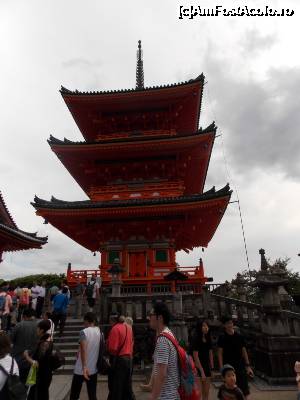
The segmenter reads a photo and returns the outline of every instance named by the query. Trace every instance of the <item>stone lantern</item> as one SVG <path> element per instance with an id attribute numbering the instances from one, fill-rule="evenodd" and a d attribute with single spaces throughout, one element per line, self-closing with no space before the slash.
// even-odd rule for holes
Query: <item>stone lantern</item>
<path id="1" fill-rule="evenodd" d="M 121 295 L 121 284 L 122 286 L 121 274 L 123 271 L 123 270 L 120 263 L 118 258 L 116 258 L 113 263 L 111 267 L 108 271 L 108 273 L 110 273 L 112 278 L 111 282 L 112 286 L 112 297 L 120 297 Z"/>
<path id="2" fill-rule="evenodd" d="M 253 285 L 257 286 L 261 290 L 262 303 L 263 311 L 265 315 L 272 315 L 278 317 L 282 310 L 281 306 L 279 288 L 286 284 L 288 280 L 287 279 L 285 270 L 279 267 L 270 267 L 267 262 L 265 256 L 265 251 L 260 248 L 259 253 L 261 257 L 261 268 Z M 278 335 L 287 334 L 287 332 L 282 332 L 281 328 L 279 330 L 275 329 Z M 273 327 L 271 331 L 271 333 L 274 333 Z"/>
<path id="3" fill-rule="evenodd" d="M 287 313 L 282 310 L 279 288 L 283 286 L 287 283 L 286 271 L 278 266 L 272 267 L 269 266 L 265 257 L 265 252 L 262 248 L 259 252 L 261 259 L 261 268 L 257 275 L 256 281 L 251 284 L 260 288 L 262 309 L 260 320 L 261 333 L 257 336 L 255 350 L 255 362 L 256 372 L 262 377 L 272 384 L 276 383 L 278 384 L 287 383 L 294 380 L 293 364 L 300 358 L 300 342 L 299 337 L 291 336 L 290 327 Z"/>

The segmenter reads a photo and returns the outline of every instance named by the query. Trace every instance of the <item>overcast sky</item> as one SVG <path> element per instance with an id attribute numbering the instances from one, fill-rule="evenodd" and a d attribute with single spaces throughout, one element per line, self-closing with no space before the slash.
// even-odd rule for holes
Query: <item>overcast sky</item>
<path id="1" fill-rule="evenodd" d="M 4 261 L 0 267 L 0 278 L 6 278 L 44 272 L 65 272 L 68 261 L 77 267 L 92 268 L 99 264 L 99 259 L 48 224 L 44 225 L 30 204 L 36 193 L 40 198 L 50 199 L 51 195 L 64 200 L 86 200 L 86 195 L 51 151 L 46 139 L 52 134 L 59 139 L 82 140 L 81 135 L 58 91 L 61 84 L 69 89 L 88 90 L 102 90 L 134 87 L 137 41 L 141 38 L 144 54 L 145 85 L 149 86 L 183 81 L 193 78 L 204 72 L 206 79 L 200 124 L 204 128 L 215 119 L 220 136 L 216 139 L 206 182 L 206 190 L 215 184 L 217 189 L 229 182 L 234 192 L 231 200 L 240 198 L 251 269 L 259 266 L 258 249 L 264 247 L 269 258 L 291 257 L 290 267 L 299 272 L 300 182 L 300 58 L 299 47 L 300 25 L 300 0 L 203 0 L 199 3 L 173 0 L 130 0 L 126 2 L 90 0 L 0 0 L 0 73 L 1 85 L 0 108 L 0 187 L 7 205 L 20 229 L 49 236 L 49 242 L 43 249 L 4 254 Z M 229 279 L 247 266 L 237 203 L 230 205 L 212 241 L 204 253 L 199 248 L 189 255 L 178 253 L 177 261 L 182 265 L 194 265 L 203 256 L 206 274 L 218 282 Z M 246 5 L 253 7 L 294 8 L 295 15 L 280 17 L 196 17 L 192 19 L 179 19 L 179 7 L 194 5 L 211 8 L 221 4 L 225 9 Z"/>

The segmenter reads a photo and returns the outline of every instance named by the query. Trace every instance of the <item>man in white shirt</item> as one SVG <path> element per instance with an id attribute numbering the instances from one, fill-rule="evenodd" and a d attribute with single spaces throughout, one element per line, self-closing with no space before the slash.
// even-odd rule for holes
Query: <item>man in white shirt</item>
<path id="1" fill-rule="evenodd" d="M 39 291 L 37 299 L 36 310 L 36 316 L 38 319 L 41 318 L 42 313 L 45 299 L 46 293 L 46 284 L 44 280 L 39 288 Z"/>
<path id="2" fill-rule="evenodd" d="M 35 281 L 31 289 L 31 298 L 32 296 L 31 308 L 34 310 L 36 310 L 37 303 L 37 299 L 39 295 L 40 291 L 40 287 Z"/>
<path id="3" fill-rule="evenodd" d="M 84 324 L 85 328 L 80 332 L 79 339 L 79 348 L 77 358 L 75 365 L 70 395 L 70 400 L 77 400 L 80 398 L 80 394 L 83 382 L 85 381 L 87 386 L 88 398 L 90 400 L 97 400 L 96 394 L 97 386 L 97 364 L 99 353 L 100 342 L 101 334 L 100 329 L 97 325 L 96 315 L 90 312 L 89 312 L 84 315 Z"/>

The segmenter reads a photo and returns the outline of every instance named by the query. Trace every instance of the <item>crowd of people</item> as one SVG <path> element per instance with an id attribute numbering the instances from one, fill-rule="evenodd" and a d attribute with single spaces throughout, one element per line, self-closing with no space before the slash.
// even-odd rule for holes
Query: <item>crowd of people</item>
<path id="1" fill-rule="evenodd" d="M 0 290 L 0 314 L 1 318 L 0 351 L 0 400 L 9 398 L 7 379 L 9 374 L 19 376 L 20 382 L 26 385 L 32 366 L 37 366 L 37 374 L 34 384 L 29 386 L 27 398 L 33 400 L 49 400 L 49 388 L 51 384 L 53 371 L 54 334 L 55 330 L 58 336 L 63 333 L 70 297 L 70 290 L 64 281 L 60 287 L 52 286 L 47 292 L 45 284 L 38 285 L 34 283 L 31 288 L 12 288 L 4 283 Z M 79 400 L 83 383 L 86 384 L 89 400 L 97 400 L 97 374 L 102 371 L 105 360 L 108 377 L 108 400 L 135 400 L 132 384 L 134 338 L 131 318 L 114 313 L 110 315 L 110 330 L 105 335 L 98 323 L 97 316 L 93 311 L 100 287 L 94 276 L 86 287 L 79 282 L 74 290 L 75 317 L 80 315 L 83 295 L 88 299 L 89 311 L 85 313 L 83 320 L 84 326 L 79 335 L 79 347 L 74 369 L 70 393 L 70 400 Z M 214 358 L 209 325 L 208 321 L 199 321 L 191 335 L 189 352 L 194 361 L 196 375 L 195 384 L 199 390 L 198 399 L 208 400 L 212 376 L 216 368 L 221 372 L 223 383 L 219 389 L 217 397 L 222 400 L 248 400 L 250 395 L 248 381 L 248 377 L 253 377 L 244 338 L 236 331 L 231 317 L 224 317 L 222 321 L 224 329 L 217 342 L 217 357 Z M 149 400 L 180 400 L 179 387 L 181 383 L 180 356 L 174 342 L 176 338 L 170 327 L 171 314 L 165 303 L 156 301 L 149 315 L 149 325 L 156 332 L 155 348 L 153 356 L 153 369 L 149 383 L 140 386 L 145 391 L 149 391 Z M 43 312 L 45 298 L 48 294 L 52 308 Z M 300 375 L 299 363 L 296 372 Z"/>

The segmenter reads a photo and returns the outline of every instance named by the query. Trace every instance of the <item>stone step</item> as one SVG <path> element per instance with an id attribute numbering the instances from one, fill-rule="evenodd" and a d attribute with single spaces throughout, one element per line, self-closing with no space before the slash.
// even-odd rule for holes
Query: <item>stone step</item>
<path id="1" fill-rule="evenodd" d="M 76 335 L 77 339 L 80 331 L 81 330 L 64 330 L 64 332 L 62 336 L 60 337 L 69 337 L 71 336 L 75 337 Z M 55 332 L 54 334 L 54 338 L 57 338 L 58 341 L 60 339 L 59 332 Z"/>
<path id="2" fill-rule="evenodd" d="M 70 326 L 71 325 L 79 325 L 83 326 L 83 319 L 77 319 L 67 318 L 66 321 L 66 325 Z"/>
<path id="3" fill-rule="evenodd" d="M 67 355 L 69 356 L 65 356 L 65 364 L 68 365 L 72 365 L 74 366 L 76 362 L 76 358 L 77 360 L 76 356 L 71 356 Z"/>
<path id="4" fill-rule="evenodd" d="M 79 332 L 80 330 L 84 329 L 84 326 L 82 325 L 66 325 L 64 329 L 64 332 L 73 331 Z"/>
<path id="5" fill-rule="evenodd" d="M 72 375 L 74 370 L 74 366 L 75 362 L 74 364 L 70 365 L 67 364 L 60 368 L 54 372 L 56 376 L 57 375 Z"/>
<path id="6" fill-rule="evenodd" d="M 78 350 L 78 341 L 76 342 L 54 342 L 54 345 L 60 349 L 60 350 L 64 349 L 65 350 L 75 349 Z"/>
<path id="7" fill-rule="evenodd" d="M 71 357 L 75 359 L 77 358 L 78 348 L 76 349 L 60 349 L 60 350 L 64 357 Z"/>
<path id="8" fill-rule="evenodd" d="M 78 339 L 79 339 L 78 335 L 72 335 L 68 336 L 62 335 L 64 336 L 55 335 L 54 340 L 55 343 L 65 343 L 63 342 L 77 343 L 78 345 Z"/>

